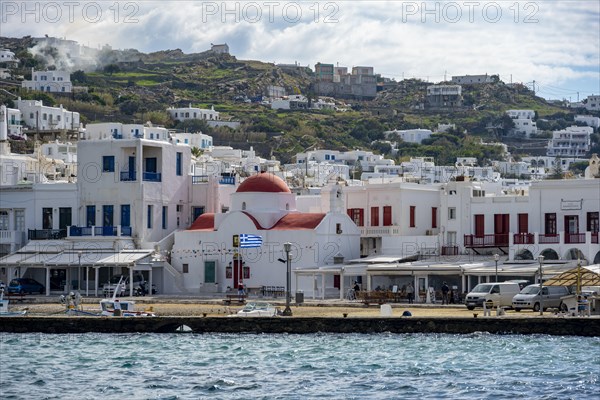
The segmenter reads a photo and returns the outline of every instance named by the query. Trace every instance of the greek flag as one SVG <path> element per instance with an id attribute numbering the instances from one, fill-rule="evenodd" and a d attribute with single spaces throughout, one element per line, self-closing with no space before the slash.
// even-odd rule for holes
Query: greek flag
<path id="1" fill-rule="evenodd" d="M 240 234 L 240 248 L 251 248 L 260 247 L 262 244 L 262 237 L 258 235 L 248 234 Z"/>

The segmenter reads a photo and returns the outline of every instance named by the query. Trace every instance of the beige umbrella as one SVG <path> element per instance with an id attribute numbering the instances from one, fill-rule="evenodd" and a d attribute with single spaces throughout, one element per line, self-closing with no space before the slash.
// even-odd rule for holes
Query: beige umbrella
<path id="1" fill-rule="evenodd" d="M 543 283 L 544 286 L 577 286 L 577 293 L 580 293 L 582 286 L 600 286 L 600 264 L 597 264 L 589 266 L 579 266 L 557 275 Z"/>

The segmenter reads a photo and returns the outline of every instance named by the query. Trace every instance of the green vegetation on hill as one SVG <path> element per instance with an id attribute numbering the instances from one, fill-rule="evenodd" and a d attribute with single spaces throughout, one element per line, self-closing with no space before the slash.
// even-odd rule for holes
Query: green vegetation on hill
<path id="1" fill-rule="evenodd" d="M 420 128 L 435 130 L 440 123 L 453 123 L 457 128 L 443 134 L 437 134 L 420 144 L 400 143 L 395 157 L 424 156 L 434 157 L 437 163 L 452 164 L 458 156 L 477 157 L 480 162 L 501 157 L 501 147 L 485 145 L 481 142 L 503 140 L 513 123 L 505 114 L 506 109 L 534 109 L 539 117 L 538 124 L 543 130 L 561 127 L 573 121 L 573 113 L 535 96 L 526 87 L 518 85 L 510 86 L 498 81 L 487 85 L 463 85 L 464 107 L 452 110 L 423 110 L 427 85 L 431 83 L 411 79 L 400 82 L 392 88 L 382 92 L 372 101 L 346 101 L 351 107 L 338 100 L 338 105 L 347 111 L 276 111 L 256 102 L 248 103 L 242 100 L 263 95 L 269 85 L 284 87 L 287 93 L 312 93 L 311 73 L 303 70 L 288 72 L 270 63 L 251 60 L 243 61 L 231 56 L 210 53 L 186 54 L 177 49 L 145 54 L 132 50 L 123 51 L 109 50 L 101 52 L 102 66 L 92 72 L 76 71 L 71 74 L 75 85 L 88 87 L 87 92 L 77 92 L 69 97 L 57 97 L 44 93 L 27 93 L 17 88 L 9 89 L 15 94 L 0 93 L 0 101 L 10 104 L 14 96 L 41 99 L 48 105 L 62 104 L 70 110 L 80 112 L 84 123 L 113 121 L 143 123 L 147 121 L 168 127 L 192 131 L 198 127 L 181 125 L 171 120 L 165 110 L 169 107 L 194 106 L 204 108 L 214 106 L 224 120 L 238 120 L 242 122 L 241 129 L 234 131 L 227 128 L 210 128 L 204 124 L 200 127 L 204 133 L 213 135 L 215 145 L 230 145 L 243 148 L 254 147 L 262 157 L 274 156 L 288 163 L 295 153 L 309 149 L 326 148 L 344 151 L 357 148 L 373 150 L 391 157 L 391 147 L 382 133 L 386 130 Z M 0 38 L 0 45 L 11 47 L 22 61 L 19 73 L 28 78 L 29 68 L 52 68 L 39 56 L 34 57 L 25 50 L 32 45 L 31 38 L 15 39 Z"/>

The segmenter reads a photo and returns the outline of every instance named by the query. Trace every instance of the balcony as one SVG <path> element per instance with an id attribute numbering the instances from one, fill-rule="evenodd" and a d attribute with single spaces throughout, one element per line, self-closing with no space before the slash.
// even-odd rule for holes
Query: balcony
<path id="1" fill-rule="evenodd" d="M 219 181 L 219 184 L 226 185 L 235 185 L 235 176 L 222 176 Z"/>
<path id="2" fill-rule="evenodd" d="M 538 243 L 541 244 L 559 244 L 560 242 L 560 236 L 557 234 L 539 234 L 538 237 Z"/>
<path id="3" fill-rule="evenodd" d="M 192 185 L 200 184 L 203 183 L 207 183 L 209 180 L 209 176 L 207 175 L 195 175 L 193 176 L 192 177 Z"/>
<path id="4" fill-rule="evenodd" d="M 143 172 L 143 179 L 144 181 L 155 182 L 161 182 L 161 173 L 155 172 Z"/>
<path id="5" fill-rule="evenodd" d="M 520 244 L 518 245 L 529 244 L 534 244 L 535 241 L 534 234 L 528 233 L 518 233 L 513 235 L 513 240 L 514 244 Z"/>
<path id="6" fill-rule="evenodd" d="M 464 246 L 470 248 L 497 247 L 507 247 L 509 243 L 509 234 L 487 234 L 483 235 L 464 235 Z"/>
<path id="7" fill-rule="evenodd" d="M 0 244 L 18 245 L 22 245 L 25 241 L 24 242 L 25 233 L 24 231 L 8 230 L 0 230 Z"/>
<path id="8" fill-rule="evenodd" d="M 579 233 L 575 234 L 571 233 L 565 233 L 564 238 L 565 236 L 565 244 L 581 244 L 585 243 L 585 233 Z"/>
<path id="9" fill-rule="evenodd" d="M 67 229 L 28 229 L 28 240 L 43 240 L 62 239 L 67 237 Z"/>
<path id="10" fill-rule="evenodd" d="M 83 227 L 71 226 L 69 229 L 69 237 L 77 237 L 114 236 L 131 236 L 132 232 L 132 227 L 111 226 L 101 227 L 97 226 L 87 227 Z"/>
<path id="11" fill-rule="evenodd" d="M 136 172 L 134 171 L 121 171 L 120 174 L 120 181 L 136 181 Z"/>
<path id="12" fill-rule="evenodd" d="M 383 226 L 381 227 L 358 227 L 361 231 L 361 237 L 374 237 L 391 236 L 400 234 L 400 226 Z"/>

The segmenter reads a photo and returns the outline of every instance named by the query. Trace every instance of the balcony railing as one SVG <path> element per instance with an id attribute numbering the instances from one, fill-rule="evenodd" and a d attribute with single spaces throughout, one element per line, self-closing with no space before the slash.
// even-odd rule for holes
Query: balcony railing
<path id="1" fill-rule="evenodd" d="M 161 173 L 153 172 L 143 172 L 143 179 L 144 181 L 157 182 L 161 182 Z"/>
<path id="2" fill-rule="evenodd" d="M 42 240 L 61 239 L 67 237 L 67 229 L 28 229 L 28 240 Z"/>
<path id="3" fill-rule="evenodd" d="M 575 234 L 571 233 L 565 233 L 565 243 L 568 244 L 580 244 L 585 243 L 585 233 L 579 233 Z"/>
<path id="4" fill-rule="evenodd" d="M 135 181 L 136 179 L 136 172 L 134 171 L 121 171 L 120 174 L 120 181 Z"/>
<path id="5" fill-rule="evenodd" d="M 442 246 L 441 251 L 441 255 L 444 256 L 454 256 L 459 254 L 459 247 L 457 246 Z"/>
<path id="6" fill-rule="evenodd" d="M 71 226 L 69 229 L 69 236 L 73 237 L 100 236 L 119 236 L 119 228 L 116 226 L 111 226 L 101 227 L 97 226 L 89 227 L 83 227 Z M 120 227 L 120 236 L 131 236 L 132 231 L 132 227 Z"/>
<path id="7" fill-rule="evenodd" d="M 534 234 L 528 233 L 518 233 L 513 235 L 513 238 L 514 244 L 534 244 L 535 240 L 534 238 Z"/>
<path id="8" fill-rule="evenodd" d="M 557 234 L 539 234 L 538 237 L 538 243 L 541 244 L 556 244 L 560 243 L 560 236 Z"/>
<path id="9" fill-rule="evenodd" d="M 484 235 L 464 235 L 464 246 L 472 248 L 485 247 L 504 247 L 508 246 L 509 242 L 509 234 L 486 234 Z"/>
<path id="10" fill-rule="evenodd" d="M 209 180 L 209 176 L 207 175 L 195 175 L 193 176 L 192 177 L 192 183 L 193 185 L 203 183 L 207 183 Z"/>
<path id="11" fill-rule="evenodd" d="M 219 184 L 235 185 L 235 176 L 222 176 L 219 181 Z"/>

